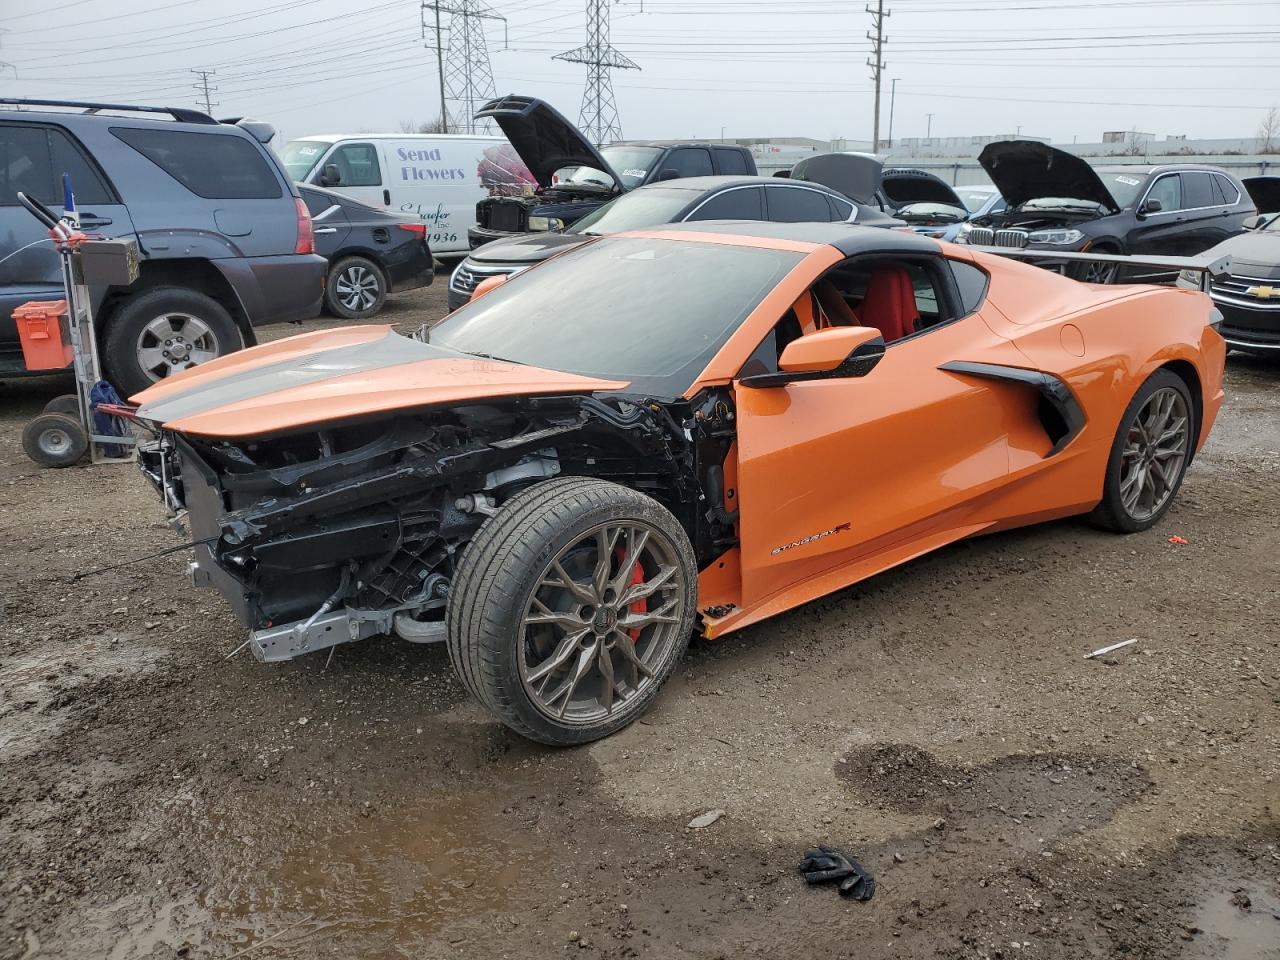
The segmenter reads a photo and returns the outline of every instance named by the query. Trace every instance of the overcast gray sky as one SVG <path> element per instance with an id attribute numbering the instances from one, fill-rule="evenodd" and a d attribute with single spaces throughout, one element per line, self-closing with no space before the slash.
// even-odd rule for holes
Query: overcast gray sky
<path id="1" fill-rule="evenodd" d="M 929 112 L 935 137 L 1013 132 L 1052 137 L 1056 142 L 1097 141 L 1103 130 L 1126 129 L 1201 137 L 1253 136 L 1269 106 L 1280 101 L 1280 0 L 1079 0 L 891 0 L 885 76 L 898 78 L 894 136 L 924 136 Z M 268 118 L 288 138 L 319 132 L 394 131 L 401 120 L 433 118 L 439 111 L 434 52 L 423 47 L 418 0 L 220 0 L 4 0 L 0 7 L 0 59 L 14 65 L 0 76 L 3 94 L 195 106 L 192 67 L 217 70 L 216 114 Z M 612 74 L 625 137 L 750 136 L 870 137 L 872 109 L 865 4 L 841 0 L 625 0 L 612 6 L 613 44 L 643 68 Z M 585 40 L 585 0 L 490 0 L 508 26 L 493 21 L 487 28 L 497 91 L 541 95 L 576 120 L 587 68 L 549 59 Z M 890 105 L 886 83 L 884 137 Z"/>

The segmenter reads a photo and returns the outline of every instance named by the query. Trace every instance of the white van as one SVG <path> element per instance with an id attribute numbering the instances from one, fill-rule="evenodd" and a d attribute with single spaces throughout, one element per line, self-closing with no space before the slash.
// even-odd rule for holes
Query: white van
<path id="1" fill-rule="evenodd" d="M 414 215 L 427 222 L 430 248 L 437 257 L 469 253 L 468 229 L 476 224 L 476 203 L 491 196 L 525 196 L 538 187 L 535 179 L 504 137 L 442 134 L 313 135 L 289 141 L 278 151 L 291 179 L 332 189 L 372 206 Z"/>

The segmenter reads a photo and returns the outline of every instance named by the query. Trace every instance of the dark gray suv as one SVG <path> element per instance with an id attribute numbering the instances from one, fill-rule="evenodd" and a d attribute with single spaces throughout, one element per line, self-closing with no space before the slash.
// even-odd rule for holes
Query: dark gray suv
<path id="1" fill-rule="evenodd" d="M 306 319 L 319 313 L 327 261 L 315 254 L 310 216 L 297 191 L 266 144 L 274 131 L 255 121 L 220 122 L 198 111 L 56 101 L 0 99 L 0 377 L 26 373 L 11 311 L 25 301 L 61 298 L 61 268 L 46 231 L 15 199 L 20 191 L 62 211 L 61 174 L 69 173 L 83 230 L 111 237 L 136 237 L 141 257 L 140 278 L 133 286 L 91 289 L 105 376 L 126 396 L 174 372 L 255 343 L 254 325 Z"/>

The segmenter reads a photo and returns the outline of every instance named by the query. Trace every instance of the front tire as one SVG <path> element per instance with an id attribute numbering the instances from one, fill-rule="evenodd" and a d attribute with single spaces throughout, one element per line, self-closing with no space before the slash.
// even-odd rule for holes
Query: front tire
<path id="1" fill-rule="evenodd" d="M 1082 262 L 1072 264 L 1068 269 L 1068 274 L 1071 278 L 1081 282 L 1100 284 L 1112 284 L 1116 282 L 1119 276 L 1119 265 L 1112 263 L 1101 263 Z M 1093 253 L 1113 255 L 1120 252 L 1106 247 L 1091 249 Z"/>
<path id="2" fill-rule="evenodd" d="M 1144 382 L 1126 408 L 1114 439 L 1106 470 L 1103 499 L 1089 517 L 1095 525 L 1114 532 L 1131 533 L 1148 529 L 1160 520 L 1170 507 L 1182 482 L 1193 449 L 1195 422 L 1191 394 L 1185 382 L 1169 370 L 1160 369 Z"/>
<path id="3" fill-rule="evenodd" d="M 564 478 L 539 483 L 517 494 L 483 525 L 462 556 L 448 603 L 448 648 L 454 668 L 465 686 L 504 724 L 529 739 L 552 745 L 575 745 L 602 738 L 630 724 L 648 708 L 686 650 L 696 610 L 696 563 L 685 531 L 667 509 L 649 497 L 620 485 L 589 478 Z"/>
<path id="4" fill-rule="evenodd" d="M 127 398 L 170 375 L 243 348 L 244 337 L 227 310 L 209 296 L 191 289 L 176 287 L 157 287 L 130 298 L 119 305 L 109 319 L 103 356 L 106 376 L 121 396 Z"/>
<path id="5" fill-rule="evenodd" d="M 343 257 L 331 269 L 326 280 L 324 300 L 327 310 L 336 316 L 348 319 L 364 319 L 377 314 L 383 307 L 387 293 L 387 279 L 381 268 L 371 260 L 357 256 Z"/>

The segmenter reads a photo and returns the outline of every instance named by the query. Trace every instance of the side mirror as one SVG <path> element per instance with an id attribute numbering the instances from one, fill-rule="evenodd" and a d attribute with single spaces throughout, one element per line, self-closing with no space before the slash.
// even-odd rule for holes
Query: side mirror
<path id="1" fill-rule="evenodd" d="M 326 164 L 322 169 L 319 181 L 319 185 L 326 187 L 336 186 L 341 184 L 341 175 L 339 169 L 336 164 Z"/>
<path id="2" fill-rule="evenodd" d="M 495 274 L 487 278 L 479 283 L 471 295 L 471 302 L 499 287 L 509 279 L 509 275 L 505 274 Z"/>
<path id="3" fill-rule="evenodd" d="M 1163 211 L 1163 204 L 1158 198 L 1149 198 L 1143 203 L 1141 213 L 1148 214 L 1157 213 Z"/>
<path id="4" fill-rule="evenodd" d="M 779 372 L 750 375 L 738 381 L 740 385 L 748 387 L 770 387 L 811 380 L 861 377 L 869 373 L 883 357 L 885 350 L 883 337 L 879 329 L 868 327 L 833 327 L 813 332 L 789 343 L 784 349 L 779 361 Z"/>
<path id="5" fill-rule="evenodd" d="M 680 177 L 678 170 L 671 168 L 664 168 L 659 174 L 656 181 L 667 181 L 677 179 Z"/>

